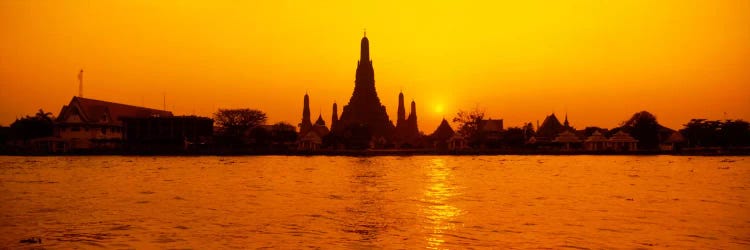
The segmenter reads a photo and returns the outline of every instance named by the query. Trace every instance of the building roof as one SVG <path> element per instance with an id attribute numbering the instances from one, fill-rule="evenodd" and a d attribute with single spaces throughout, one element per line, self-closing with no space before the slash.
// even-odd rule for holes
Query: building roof
<path id="1" fill-rule="evenodd" d="M 321 144 L 322 142 L 322 136 L 312 130 L 311 131 L 307 133 L 298 140 L 301 142 L 311 142 L 317 144 Z"/>
<path id="2" fill-rule="evenodd" d="M 68 105 L 63 106 L 57 119 L 58 123 L 66 121 L 68 115 L 73 114 L 72 112 L 76 112 L 84 123 L 94 123 L 120 125 L 122 118 L 136 118 L 159 117 L 169 117 L 173 116 L 172 112 L 118 103 L 80 97 L 75 96 Z"/>
<path id="3" fill-rule="evenodd" d="M 665 141 L 665 143 L 681 143 L 686 141 L 686 140 L 679 131 L 674 131 Z"/>
<path id="4" fill-rule="evenodd" d="M 321 138 L 327 135 L 330 131 L 326 126 L 322 125 L 315 125 L 307 131 L 304 131 L 304 134 L 301 134 L 302 137 L 305 137 L 310 135 L 311 134 L 315 134 L 319 137 Z"/>
<path id="5" fill-rule="evenodd" d="M 560 122 L 557 118 L 554 113 L 546 117 L 543 122 L 541 126 L 538 128 L 536 133 L 538 137 L 543 137 L 552 138 L 556 136 L 560 133 L 566 130 L 566 129 Z"/>
<path id="6" fill-rule="evenodd" d="M 318 118 L 314 124 L 315 125 L 320 126 L 324 126 L 326 125 L 325 122 L 322 117 L 322 113 Z"/>
<path id="7" fill-rule="evenodd" d="M 621 130 L 620 130 L 609 138 L 609 141 L 612 142 L 638 142 L 638 141 L 627 133 Z"/>
<path id="8" fill-rule="evenodd" d="M 594 131 L 592 134 L 592 135 L 585 139 L 585 142 L 606 142 L 607 140 L 608 139 L 604 136 L 598 131 Z"/>
<path id="9" fill-rule="evenodd" d="M 502 132 L 503 128 L 503 119 L 494 119 L 496 120 L 490 119 L 486 119 L 488 120 L 481 120 L 479 123 L 479 127 L 481 131 L 490 132 Z"/>
<path id="10" fill-rule="evenodd" d="M 575 134 L 571 132 L 566 130 L 558 135 L 554 140 L 554 142 L 570 143 L 574 143 L 581 142 L 580 138 L 578 138 Z"/>
<path id="11" fill-rule="evenodd" d="M 456 133 L 447 140 L 449 141 L 465 141 L 466 139 L 465 137 L 457 133 Z"/>
<path id="12" fill-rule="evenodd" d="M 453 129 L 452 129 L 447 121 L 444 118 L 438 127 L 430 136 L 432 138 L 436 140 L 447 140 L 452 137 L 455 133 Z"/>

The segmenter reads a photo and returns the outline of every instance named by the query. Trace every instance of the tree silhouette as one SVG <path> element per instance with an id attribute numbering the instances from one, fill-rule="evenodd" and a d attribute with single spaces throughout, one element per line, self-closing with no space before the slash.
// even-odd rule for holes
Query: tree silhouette
<path id="1" fill-rule="evenodd" d="M 721 127 L 721 133 L 723 146 L 746 146 L 750 145 L 750 123 L 742 120 L 726 120 Z"/>
<path id="2" fill-rule="evenodd" d="M 251 128 L 266 123 L 267 117 L 265 113 L 259 110 L 244 108 L 246 109 L 220 109 L 213 115 L 217 126 L 222 134 L 228 136 L 242 136 Z"/>
<path id="3" fill-rule="evenodd" d="M 35 118 L 47 121 L 52 122 L 53 118 L 52 115 L 54 115 L 50 112 L 46 112 L 42 109 L 39 109 L 37 113 L 35 114 Z"/>
<path id="4" fill-rule="evenodd" d="M 272 126 L 271 130 L 271 134 L 273 142 L 276 143 L 294 142 L 297 138 L 296 130 L 294 126 L 288 123 L 282 122 L 278 122 Z"/>
<path id="5" fill-rule="evenodd" d="M 10 125 L 12 137 L 18 139 L 27 140 L 37 138 L 52 136 L 53 134 L 53 122 L 52 113 L 44 112 L 43 109 L 39 109 L 37 113 L 33 116 L 25 116 L 24 118 L 18 119 Z"/>
<path id="6" fill-rule="evenodd" d="M 453 119 L 453 122 L 459 123 L 457 132 L 468 138 L 469 144 L 474 145 L 478 145 L 481 140 L 479 130 L 479 126 L 485 115 L 484 111 L 479 109 L 479 107 L 475 107 L 475 109 L 469 111 L 459 110 L 457 114 Z"/>
<path id="7" fill-rule="evenodd" d="M 642 111 L 634 114 L 629 120 L 625 121 L 621 127 L 624 131 L 628 133 L 636 139 L 639 140 L 638 144 L 640 148 L 647 149 L 657 149 L 659 144 L 659 130 L 661 127 L 658 123 L 656 117 L 652 114 L 646 111 Z"/>
<path id="8" fill-rule="evenodd" d="M 745 146 L 750 145 L 750 124 L 742 120 L 729 120 L 723 121 L 717 120 L 713 121 L 704 119 L 692 119 L 680 131 L 687 140 L 688 145 L 692 147 L 709 147 L 720 146 L 724 147 L 735 146 Z"/>

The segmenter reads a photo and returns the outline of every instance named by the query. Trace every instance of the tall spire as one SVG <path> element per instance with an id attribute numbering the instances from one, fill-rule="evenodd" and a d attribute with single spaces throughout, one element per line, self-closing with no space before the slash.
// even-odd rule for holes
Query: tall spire
<path id="1" fill-rule="evenodd" d="M 307 93 L 306 93 L 304 97 L 303 109 L 302 120 L 300 124 L 299 125 L 301 134 L 307 131 L 308 129 L 312 127 L 311 117 L 310 116 L 309 97 Z"/>
<path id="2" fill-rule="evenodd" d="M 396 126 L 399 127 L 404 126 L 404 122 L 406 121 L 406 115 L 404 103 L 404 96 L 402 92 L 400 92 L 398 98 L 398 103 L 397 118 L 397 122 Z"/>
<path id="3" fill-rule="evenodd" d="M 360 59 L 357 64 L 353 93 L 347 104 L 343 106 L 341 115 L 339 119 L 334 133 L 344 137 L 352 137 L 363 136 L 367 134 L 366 138 L 389 138 L 396 128 L 388 117 L 385 106 L 382 105 L 376 91 L 373 65 L 369 53 L 369 41 L 367 37 L 362 37 L 361 42 Z M 362 146 L 369 147 L 369 140 L 358 140 L 358 147 Z"/>
<path id="4" fill-rule="evenodd" d="M 331 130 L 335 129 L 334 128 L 334 126 L 336 126 L 338 122 L 338 118 L 337 105 L 335 101 L 334 102 L 332 106 L 332 111 L 331 126 Z"/>
<path id="5" fill-rule="evenodd" d="M 369 43 L 368 38 L 364 37 L 363 36 L 361 44 L 361 56 L 357 66 L 355 78 L 355 87 L 353 95 L 349 102 L 349 105 L 370 105 L 377 106 L 374 108 L 380 109 L 381 104 L 376 92 L 373 66 L 369 56 Z M 374 112 L 380 112 L 379 110 Z"/>
<path id="6" fill-rule="evenodd" d="M 408 119 L 416 119 L 416 104 L 414 100 L 412 100 L 411 105 L 411 107 L 409 117 Z"/>
<path id="7" fill-rule="evenodd" d="M 366 38 L 366 33 L 365 31 L 365 35 L 361 40 L 361 48 L 360 63 L 364 62 L 368 62 L 370 61 L 369 52 L 369 41 L 367 37 Z"/>
<path id="8" fill-rule="evenodd" d="M 414 100 L 412 100 L 411 105 L 410 113 L 407 122 L 408 120 L 409 128 L 409 133 L 415 134 L 419 134 L 417 120 L 416 104 Z"/>
<path id="9" fill-rule="evenodd" d="M 569 125 L 567 111 L 565 114 L 564 126 L 565 128 L 569 128 Z"/>

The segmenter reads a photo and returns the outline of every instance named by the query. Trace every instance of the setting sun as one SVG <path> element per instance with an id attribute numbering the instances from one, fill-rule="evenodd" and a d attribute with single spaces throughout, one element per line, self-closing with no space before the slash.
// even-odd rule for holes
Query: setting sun
<path id="1" fill-rule="evenodd" d="M 437 104 L 434 108 L 434 112 L 438 114 L 443 114 L 444 110 L 444 106 L 441 104 Z"/>

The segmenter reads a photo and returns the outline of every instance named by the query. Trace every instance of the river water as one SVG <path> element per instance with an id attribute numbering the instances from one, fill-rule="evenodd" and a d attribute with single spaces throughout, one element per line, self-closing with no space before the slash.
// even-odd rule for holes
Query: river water
<path id="1" fill-rule="evenodd" d="M 49 249 L 102 248 L 123 249 L 140 248 L 186 249 L 269 248 L 296 249 L 305 248 L 368 249 L 372 248 L 447 249 L 484 248 L 624 248 L 687 248 L 750 249 L 750 157 L 602 156 L 423 156 L 401 157 L 307 157 L 285 156 L 237 157 L 147 157 L 97 156 L 93 157 L 0 157 L 0 246 L 11 248 L 44 248 Z M 23 244 L 18 241 L 32 237 L 42 238 L 42 244 Z"/>

